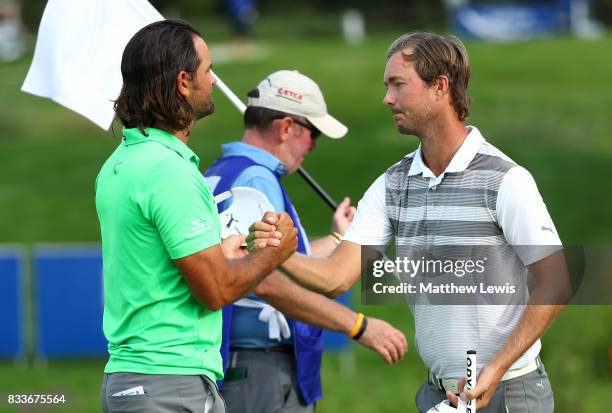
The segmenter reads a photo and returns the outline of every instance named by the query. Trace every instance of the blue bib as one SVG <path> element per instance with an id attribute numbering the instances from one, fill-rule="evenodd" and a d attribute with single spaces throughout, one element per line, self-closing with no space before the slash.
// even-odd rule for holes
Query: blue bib
<path id="1" fill-rule="evenodd" d="M 322 398 L 322 391 L 320 375 L 320 370 L 323 348 L 323 330 L 317 327 L 287 318 L 292 333 L 295 354 L 298 386 L 302 397 L 306 403 L 311 404 Z M 218 159 L 205 173 L 205 177 L 216 177 L 220 178 L 212 193 L 216 196 L 231 189 L 236 180 L 244 170 L 251 166 L 260 164 L 249 158 L 244 156 L 226 156 Z M 223 329 L 221 351 L 223 362 L 224 372 L 228 369 L 229 361 L 230 336 L 233 310 L 233 305 L 223 306 Z M 280 177 L 275 171 L 271 171 L 278 180 L 282 193 L 286 211 L 290 216 L 298 229 L 298 252 L 307 254 L 306 238 L 302 231 L 296 211 L 281 182 Z M 223 212 L 228 206 L 227 201 L 223 201 L 218 206 L 219 213 Z"/>

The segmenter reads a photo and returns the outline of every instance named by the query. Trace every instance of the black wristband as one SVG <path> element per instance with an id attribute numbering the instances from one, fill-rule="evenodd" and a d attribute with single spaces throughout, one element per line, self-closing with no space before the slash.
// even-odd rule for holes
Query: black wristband
<path id="1" fill-rule="evenodd" d="M 361 326 L 358 332 L 353 338 L 355 340 L 359 340 L 359 339 L 364 333 L 367 327 L 368 319 L 365 315 Z"/>

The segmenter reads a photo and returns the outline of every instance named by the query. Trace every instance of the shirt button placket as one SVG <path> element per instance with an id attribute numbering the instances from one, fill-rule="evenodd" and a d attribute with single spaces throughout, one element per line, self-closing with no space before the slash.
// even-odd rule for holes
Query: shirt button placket
<path id="1" fill-rule="evenodd" d="M 439 185 L 435 185 L 430 187 L 427 194 L 427 216 L 431 216 L 434 215 L 430 213 L 431 208 L 436 206 L 436 197 L 435 195 Z M 435 244 L 435 237 L 436 223 L 433 219 L 428 221 L 427 229 L 428 243 Z"/>

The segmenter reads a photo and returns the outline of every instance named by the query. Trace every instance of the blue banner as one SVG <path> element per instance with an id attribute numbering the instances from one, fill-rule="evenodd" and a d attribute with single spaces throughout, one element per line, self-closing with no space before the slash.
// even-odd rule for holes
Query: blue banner
<path id="1" fill-rule="evenodd" d="M 24 339 L 23 335 L 24 331 L 23 306 L 23 252 L 18 248 L 0 249 L 0 358 L 16 358 L 24 355 Z"/>
<path id="2" fill-rule="evenodd" d="M 570 0 L 559 0 L 555 2 L 514 3 L 510 1 L 506 4 L 468 4 L 452 9 L 452 24 L 455 31 L 462 37 L 496 41 L 508 41 L 525 40 L 570 32 Z"/>
<path id="3" fill-rule="evenodd" d="M 99 246 L 89 246 L 59 245 L 35 249 L 34 258 L 35 273 L 36 341 L 37 355 L 45 358 L 64 357 L 105 357 L 107 353 L 107 344 L 102 329 L 103 308 L 104 304 L 103 293 L 102 258 Z"/>

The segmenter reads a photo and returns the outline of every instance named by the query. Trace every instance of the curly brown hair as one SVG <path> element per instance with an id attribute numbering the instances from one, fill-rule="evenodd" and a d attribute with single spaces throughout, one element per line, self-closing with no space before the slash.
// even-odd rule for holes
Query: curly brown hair
<path id="1" fill-rule="evenodd" d="M 176 78 L 181 70 L 194 77 L 200 62 L 194 43 L 194 36 L 202 37 L 200 33 L 188 23 L 180 20 L 165 20 L 150 24 L 136 33 L 128 43 L 123 53 L 121 65 L 123 84 L 120 94 L 114 105 L 116 115 L 126 128 L 138 128 L 144 133 L 144 128 L 153 127 L 174 131 L 185 130 L 195 119 L 195 113 L 189 102 L 177 91 Z"/>
<path id="2" fill-rule="evenodd" d="M 395 40 L 389 48 L 387 54 L 387 60 L 400 51 L 406 61 L 413 62 L 415 71 L 423 81 L 431 85 L 440 75 L 448 76 L 453 105 L 459 119 L 463 122 L 470 114 L 471 98 L 467 90 L 471 74 L 467 51 L 461 40 L 454 36 L 448 36 L 444 37 L 433 33 L 423 32 L 415 32 L 405 34 Z M 405 53 L 408 48 L 412 49 L 411 53 Z"/>

